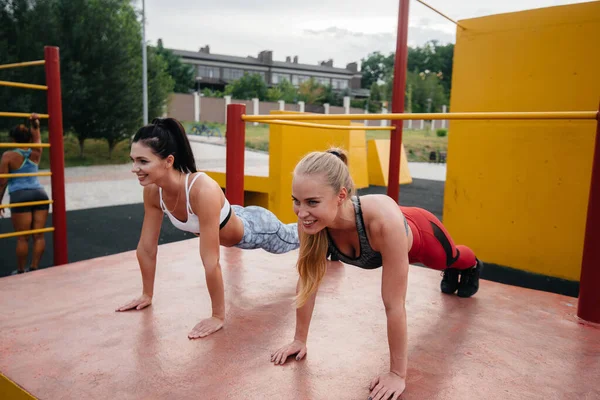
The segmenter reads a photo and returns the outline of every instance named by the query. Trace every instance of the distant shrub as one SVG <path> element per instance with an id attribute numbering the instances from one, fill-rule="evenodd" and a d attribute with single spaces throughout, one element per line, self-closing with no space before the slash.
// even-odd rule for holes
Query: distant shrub
<path id="1" fill-rule="evenodd" d="M 438 137 L 443 137 L 447 136 L 447 129 L 438 129 L 437 128 L 436 133 Z"/>

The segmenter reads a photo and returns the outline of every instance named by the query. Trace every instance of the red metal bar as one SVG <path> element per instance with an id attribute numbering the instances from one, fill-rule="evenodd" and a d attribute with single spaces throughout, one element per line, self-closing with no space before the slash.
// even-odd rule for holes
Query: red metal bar
<path id="1" fill-rule="evenodd" d="M 400 0 L 399 5 L 397 36 L 397 44 L 395 56 L 392 107 L 392 113 L 404 113 L 404 108 L 408 47 L 409 0 Z M 403 120 L 393 120 L 392 124 L 395 128 L 390 134 L 390 154 L 387 195 L 398 202 L 399 195 L 400 161 L 402 141 L 403 125 Z"/>
<path id="2" fill-rule="evenodd" d="M 600 323 L 600 246 L 598 245 L 600 242 L 600 105 L 597 117 L 597 127 L 595 141 L 592 169 L 584 244 L 581 269 L 578 306 L 577 316 L 584 320 L 595 323 Z"/>
<path id="3" fill-rule="evenodd" d="M 60 265 L 68 263 L 67 246 L 66 213 L 64 168 L 64 156 L 61 91 L 59 47 L 45 46 L 44 51 L 47 91 L 47 104 L 49 119 L 50 167 L 52 173 L 51 180 L 53 205 L 52 210 L 52 221 L 54 229 L 53 239 L 54 265 Z"/>
<path id="4" fill-rule="evenodd" d="M 230 203 L 243 206 L 244 204 L 244 167 L 245 145 L 245 122 L 242 118 L 246 111 L 246 104 L 228 104 L 227 109 L 226 142 L 226 195 Z"/>

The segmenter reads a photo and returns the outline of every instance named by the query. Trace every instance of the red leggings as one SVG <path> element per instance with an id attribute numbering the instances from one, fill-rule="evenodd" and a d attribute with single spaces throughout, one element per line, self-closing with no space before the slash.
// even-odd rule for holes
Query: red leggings
<path id="1" fill-rule="evenodd" d="M 475 266 L 476 262 L 475 255 L 471 249 L 465 246 L 460 245 L 456 246 L 453 242 L 450 236 L 440 221 L 432 213 L 420 208 L 399 206 L 404 215 L 413 234 L 413 243 L 409 255 L 409 263 L 420 263 L 430 268 L 438 270 L 443 270 L 450 267 L 461 270 Z"/>

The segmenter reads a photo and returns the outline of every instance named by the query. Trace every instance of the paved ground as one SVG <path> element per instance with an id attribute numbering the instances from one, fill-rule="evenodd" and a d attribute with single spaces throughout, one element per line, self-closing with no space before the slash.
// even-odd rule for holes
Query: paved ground
<path id="1" fill-rule="evenodd" d="M 187 333 L 202 319 L 210 315 L 210 303 L 195 240 L 186 240 L 160 247 L 153 305 L 143 310 L 116 314 L 114 309 L 140 294 L 140 276 L 134 251 L 0 279 L 0 388 L 11 385 L 4 376 L 40 399 L 268 399 L 313 400 L 327 399 L 364 400 L 369 396 L 368 383 L 390 367 L 385 312 L 381 297 L 381 269 L 369 271 L 332 262 L 321 286 L 310 328 L 307 358 L 298 362 L 291 358 L 284 366 L 273 366 L 269 354 L 293 339 L 295 312 L 292 304 L 297 278 L 294 266 L 298 251 L 273 256 L 261 250 L 222 249 L 221 263 L 225 284 L 227 320 L 223 329 L 204 339 L 188 340 Z M 475 297 L 464 299 L 439 293 L 439 272 L 423 268 L 410 268 L 406 305 L 408 332 L 408 375 L 404 400 L 488 399 L 493 400 L 588 400 L 600 398 L 600 329 L 581 324 L 576 317 L 576 299 L 484 281 Z"/>

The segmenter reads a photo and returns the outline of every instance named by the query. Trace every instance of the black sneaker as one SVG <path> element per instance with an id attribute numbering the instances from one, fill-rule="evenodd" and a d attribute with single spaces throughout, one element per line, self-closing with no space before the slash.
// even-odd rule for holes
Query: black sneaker
<path id="1" fill-rule="evenodd" d="M 441 282 L 441 291 L 446 294 L 452 294 L 458 290 L 459 284 L 459 275 L 460 271 L 454 268 L 446 268 L 443 272 L 443 278 Z"/>
<path id="2" fill-rule="evenodd" d="M 477 293 L 479 286 L 479 280 L 481 271 L 483 267 L 483 263 L 477 259 L 477 264 L 473 267 L 460 271 L 460 281 L 457 296 L 465 298 L 470 297 Z"/>

